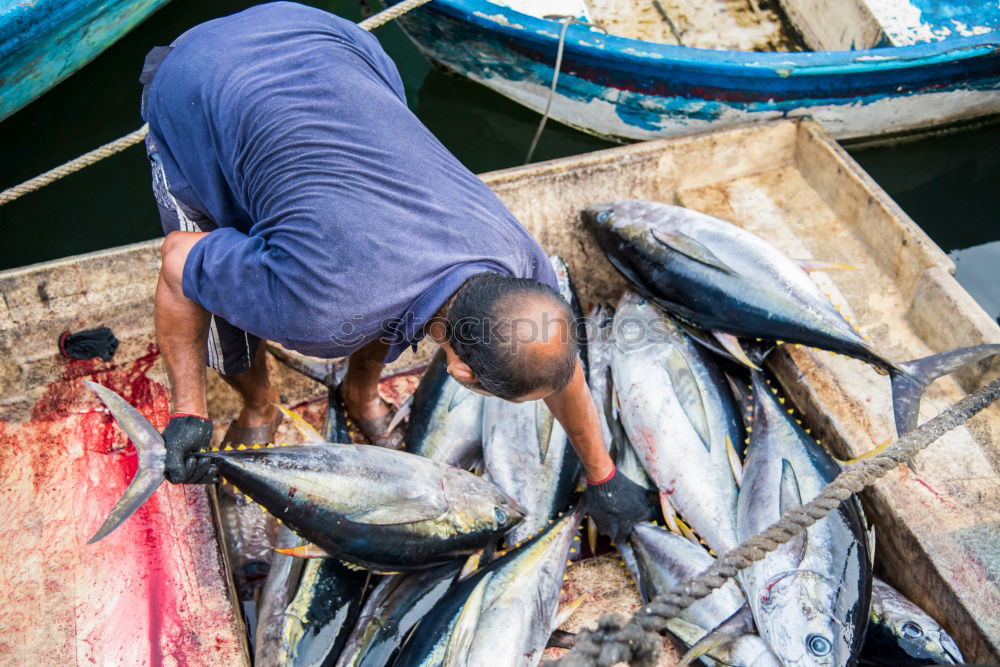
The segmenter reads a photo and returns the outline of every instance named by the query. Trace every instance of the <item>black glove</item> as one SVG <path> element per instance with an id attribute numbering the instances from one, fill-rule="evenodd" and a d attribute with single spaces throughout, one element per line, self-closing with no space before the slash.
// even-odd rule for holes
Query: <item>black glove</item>
<path id="1" fill-rule="evenodd" d="M 72 333 L 67 331 L 60 335 L 58 343 L 61 354 L 66 358 L 84 360 L 98 357 L 105 361 L 110 361 L 118 347 L 119 341 L 108 327 L 100 327 Z"/>
<path id="2" fill-rule="evenodd" d="M 651 519 L 653 514 L 646 491 L 615 469 L 609 478 L 597 484 L 589 482 L 583 498 L 586 510 L 597 526 L 600 532 L 609 536 L 614 543 L 619 544 L 626 540 L 633 526 L 637 523 Z"/>
<path id="3" fill-rule="evenodd" d="M 166 445 L 165 474 L 168 481 L 175 484 L 190 484 L 211 483 L 217 480 L 216 466 L 206 458 L 191 454 L 210 445 L 212 433 L 212 421 L 189 415 L 173 415 L 162 434 Z"/>

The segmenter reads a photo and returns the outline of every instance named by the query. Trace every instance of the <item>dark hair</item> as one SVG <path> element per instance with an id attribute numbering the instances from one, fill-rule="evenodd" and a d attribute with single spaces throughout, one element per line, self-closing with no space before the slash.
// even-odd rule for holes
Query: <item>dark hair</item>
<path id="1" fill-rule="evenodd" d="M 502 399 L 511 400 L 545 387 L 558 392 L 567 385 L 575 369 L 577 358 L 576 327 L 571 309 L 559 293 L 547 285 L 531 279 L 517 278 L 487 272 L 473 275 L 456 292 L 446 316 L 448 341 L 459 357 L 475 374 L 482 389 Z M 524 338 L 514 327 L 522 322 L 515 317 L 533 302 L 556 311 L 565 344 L 553 354 L 526 354 L 518 348 L 536 341 Z"/>

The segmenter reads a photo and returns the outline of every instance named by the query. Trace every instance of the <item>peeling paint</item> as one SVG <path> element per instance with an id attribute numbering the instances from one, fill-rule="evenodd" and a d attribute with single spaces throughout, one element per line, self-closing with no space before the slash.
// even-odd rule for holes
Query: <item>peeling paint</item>
<path id="1" fill-rule="evenodd" d="M 1000 51 L 989 36 L 964 38 L 926 45 L 836 53 L 748 53 L 713 51 L 650 43 L 598 34 L 582 25 L 567 28 L 563 67 L 550 114 L 553 119 L 591 133 L 614 138 L 644 140 L 750 121 L 812 115 L 840 140 L 914 131 L 1000 110 Z M 554 24 L 478 0 L 445 0 L 401 18 L 401 25 L 429 58 L 540 113 L 546 108 L 558 42 L 543 26 Z M 510 24 L 510 16 L 524 17 L 524 30 Z M 501 15 L 472 9 L 486 6 L 497 7 Z M 494 23 L 494 29 L 476 22 L 485 17 Z"/>

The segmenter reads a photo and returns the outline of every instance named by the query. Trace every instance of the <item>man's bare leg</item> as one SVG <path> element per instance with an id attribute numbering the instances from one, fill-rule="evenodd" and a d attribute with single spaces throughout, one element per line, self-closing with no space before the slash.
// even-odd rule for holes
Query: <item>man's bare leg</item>
<path id="1" fill-rule="evenodd" d="M 383 361 L 388 351 L 388 344 L 376 340 L 359 349 L 349 356 L 348 369 L 341 388 L 341 394 L 350 415 L 357 421 L 384 418 L 388 413 L 388 408 L 380 399 L 378 391 L 378 382 L 385 365 Z"/>
<path id="2" fill-rule="evenodd" d="M 236 420 L 238 426 L 251 427 L 260 426 L 272 423 L 275 419 L 278 412 L 274 404 L 279 402 L 279 396 L 277 390 L 271 385 L 267 366 L 265 345 L 261 343 L 257 349 L 256 355 L 250 367 L 242 373 L 234 376 L 222 376 L 225 381 L 239 393 L 243 401 L 243 407 Z"/>

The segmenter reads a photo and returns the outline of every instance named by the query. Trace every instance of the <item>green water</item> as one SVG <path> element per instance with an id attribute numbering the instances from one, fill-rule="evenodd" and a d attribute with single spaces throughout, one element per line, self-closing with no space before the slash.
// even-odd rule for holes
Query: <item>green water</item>
<path id="1" fill-rule="evenodd" d="M 884 149 L 868 149 L 853 156 L 958 264 L 957 278 L 994 318 L 1000 316 L 1000 222 L 996 204 L 1000 174 L 1000 125 Z M 145 53 L 154 45 L 166 44 L 192 25 L 260 3 L 243 0 L 218 0 L 208 3 L 191 0 L 174 0 L 89 65 L 0 125 L 0 188 L 13 185 L 139 127 L 137 79 Z M 137 146 L 0 209 L 0 228 L 5 236 L 0 248 L 0 270 L 156 237 L 161 233 L 149 182 L 149 169 L 142 149 Z M 522 164 L 539 116 L 481 86 L 445 75 L 431 67 L 395 25 L 388 25 L 375 32 L 401 71 L 411 108 L 453 153 L 475 173 Z M 554 123 L 549 123 L 533 159 L 541 160 L 591 151 L 613 145 Z M 358 21 L 362 16 L 357 0 L 306 2 Z"/>

